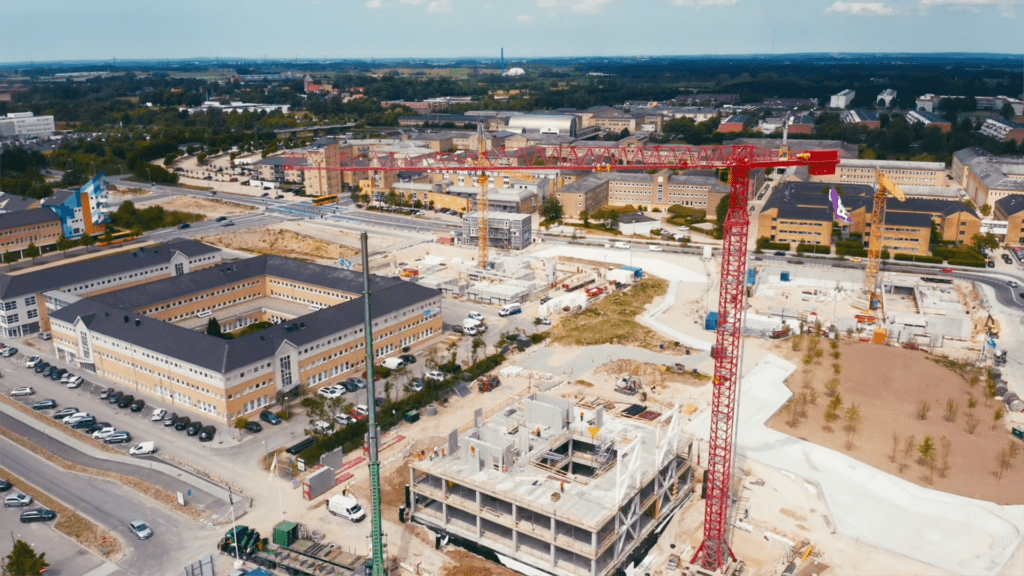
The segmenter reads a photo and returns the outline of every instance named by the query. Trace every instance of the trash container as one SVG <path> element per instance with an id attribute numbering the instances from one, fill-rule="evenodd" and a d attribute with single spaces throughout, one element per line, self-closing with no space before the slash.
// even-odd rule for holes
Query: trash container
<path id="1" fill-rule="evenodd" d="M 417 422 L 420 418 L 420 414 L 419 410 L 411 410 L 413 411 L 406 412 L 404 416 L 404 420 L 408 423 L 413 423 Z"/>

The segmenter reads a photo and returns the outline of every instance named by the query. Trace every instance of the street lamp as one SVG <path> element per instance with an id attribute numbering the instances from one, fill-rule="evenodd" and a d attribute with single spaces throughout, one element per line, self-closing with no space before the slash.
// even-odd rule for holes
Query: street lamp
<path id="1" fill-rule="evenodd" d="M 153 182 L 152 180 L 150 168 L 147 168 L 147 174 L 149 177 L 150 182 L 151 186 L 153 186 Z"/>

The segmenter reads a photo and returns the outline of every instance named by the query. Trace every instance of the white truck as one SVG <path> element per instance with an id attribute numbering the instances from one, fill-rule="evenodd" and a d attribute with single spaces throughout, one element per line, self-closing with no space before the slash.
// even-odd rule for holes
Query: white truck
<path id="1" fill-rule="evenodd" d="M 351 496 L 338 494 L 331 497 L 327 503 L 327 511 L 333 515 L 342 517 L 354 522 L 360 522 L 366 517 L 365 513 L 355 498 Z"/>

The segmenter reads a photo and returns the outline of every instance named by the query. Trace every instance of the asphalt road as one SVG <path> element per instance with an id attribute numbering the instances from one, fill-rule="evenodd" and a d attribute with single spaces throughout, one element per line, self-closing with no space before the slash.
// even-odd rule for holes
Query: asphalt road
<path id="1" fill-rule="evenodd" d="M 218 531 L 201 525 L 166 509 L 162 506 L 115 482 L 67 472 L 16 444 L 5 439 L 0 439 L 3 450 L 3 466 L 19 477 L 120 537 L 125 547 L 125 554 L 117 563 L 126 573 L 141 576 L 176 573 L 187 563 L 196 559 L 205 552 L 213 552 Z M 140 542 L 128 529 L 128 522 L 141 519 L 151 526 L 155 536 Z M 84 574 L 76 570 L 67 574 Z"/>

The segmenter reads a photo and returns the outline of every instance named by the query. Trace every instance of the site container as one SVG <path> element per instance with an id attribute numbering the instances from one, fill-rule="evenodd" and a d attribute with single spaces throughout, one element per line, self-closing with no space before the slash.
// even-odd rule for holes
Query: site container
<path id="1" fill-rule="evenodd" d="M 298 538 L 298 524 L 291 522 L 283 521 L 274 526 L 273 541 L 277 546 L 287 547 L 292 545 Z"/>
<path id="2" fill-rule="evenodd" d="M 705 329 L 713 331 L 717 330 L 719 317 L 718 312 L 710 312 L 707 316 L 705 322 Z"/>

